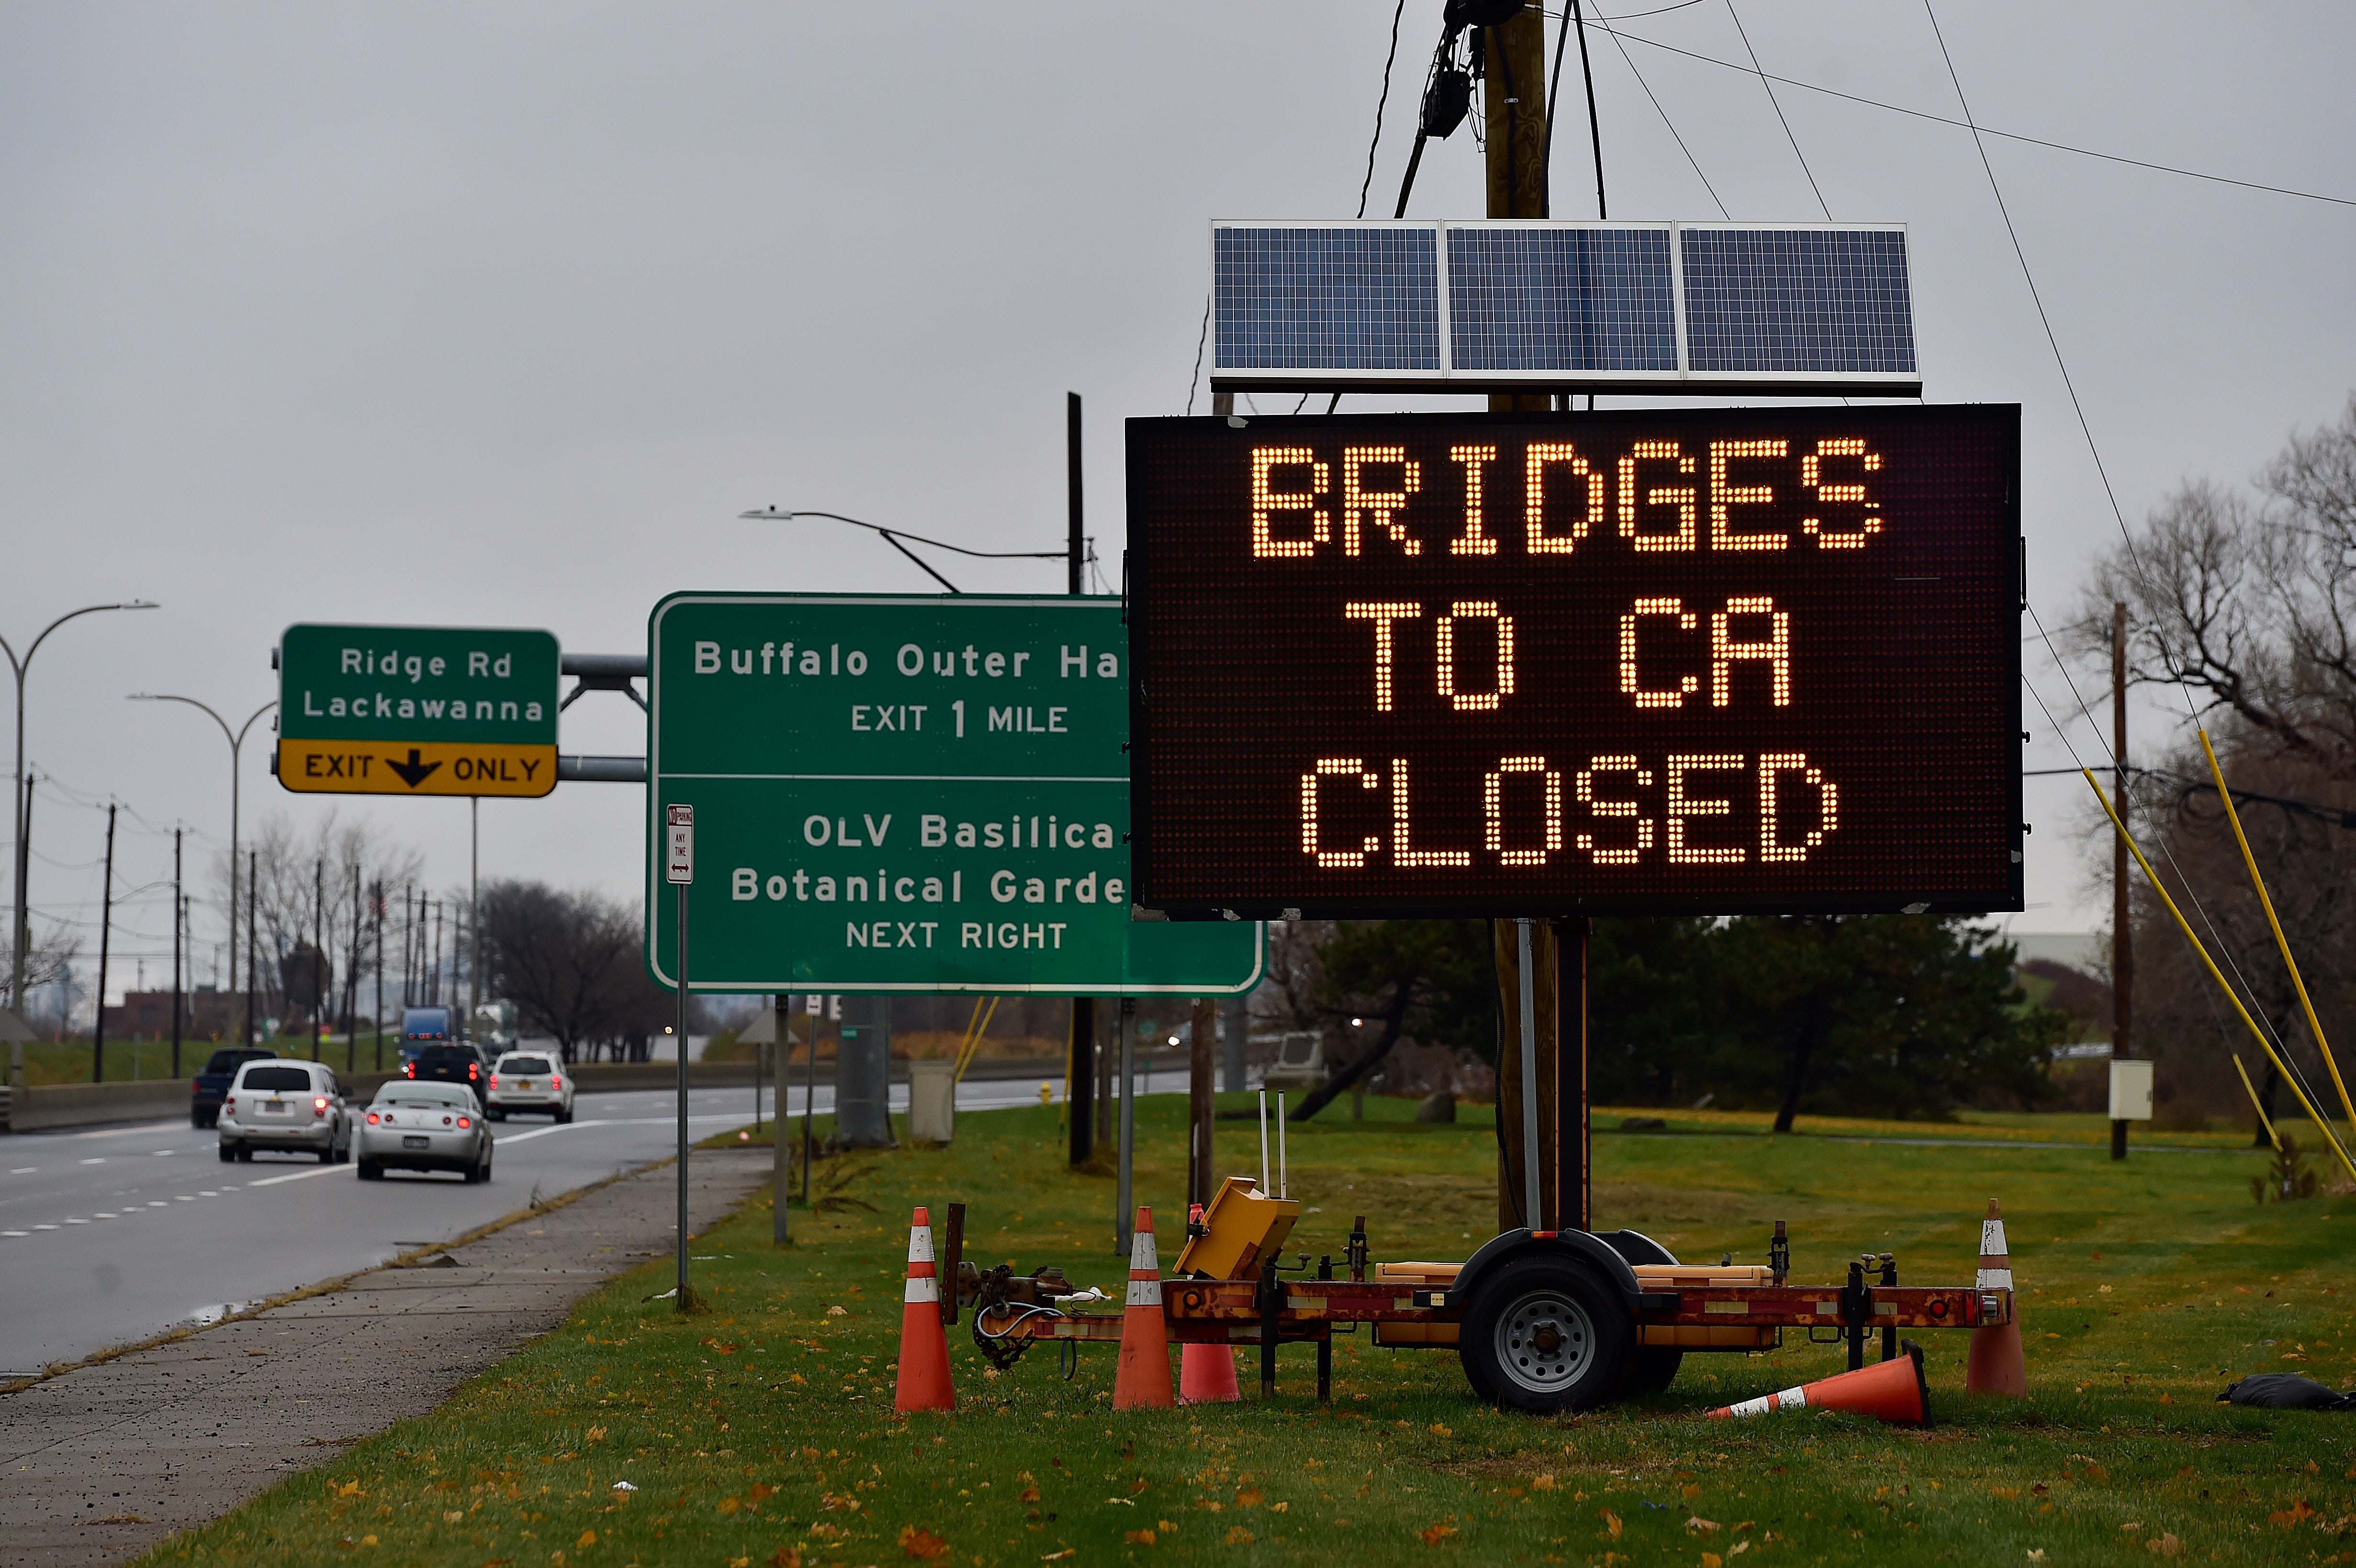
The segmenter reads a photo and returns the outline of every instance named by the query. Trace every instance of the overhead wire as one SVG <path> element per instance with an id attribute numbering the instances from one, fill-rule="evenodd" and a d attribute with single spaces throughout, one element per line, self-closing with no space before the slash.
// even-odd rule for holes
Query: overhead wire
<path id="1" fill-rule="evenodd" d="M 1405 0 L 1398 0 L 1390 30 L 1389 46 L 1384 69 L 1381 90 L 1355 218 L 1363 219 L 1382 133 Z"/>
<path id="2" fill-rule="evenodd" d="M 1695 173 L 1723 219 L 1730 219 L 1730 215 L 1643 74 L 1621 40 L 1622 36 L 1608 25 L 1607 17 L 1597 22 L 1611 37 L 1628 67 Z"/>
<path id="3" fill-rule="evenodd" d="M 1829 208 L 1776 97 L 1773 90 L 1733 5 L 1733 0 L 1726 0 L 1727 8 L 1752 63 L 1753 71 L 1766 93 L 1770 102 L 1827 222 L 1833 221 Z"/>
<path id="4" fill-rule="evenodd" d="M 1978 133 L 2082 156 L 2207 182 L 2334 205 L 2356 208 L 2356 199 L 2209 173 L 2092 149 L 1979 124 Z M 1968 122 L 1851 93 L 1801 80 L 1766 73 L 1774 82 L 1882 111 L 1957 128 L 1973 128 Z M 1638 35 L 1617 33 L 1610 24 L 1653 13 L 1637 13 L 1617 18 L 1600 17 L 1595 24 L 1614 36 L 1665 52 L 1747 75 L 1755 74 L 1752 68 Z"/>

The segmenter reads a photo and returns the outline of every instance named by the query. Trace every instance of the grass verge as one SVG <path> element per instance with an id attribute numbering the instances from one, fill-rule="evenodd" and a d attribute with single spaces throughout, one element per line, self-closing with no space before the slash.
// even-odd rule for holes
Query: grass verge
<path id="1" fill-rule="evenodd" d="M 1840 1350 L 1794 1343 L 1771 1355 L 1693 1357 L 1667 1393 L 1579 1418 L 1497 1413 L 1472 1400 L 1453 1356 L 1337 1341 L 1334 1403 L 1315 1404 L 1311 1349 L 1287 1349 L 1275 1403 L 1114 1414 L 1109 1350 L 1089 1350 L 1067 1381 L 1046 1351 L 992 1376 L 958 1327 L 950 1336 L 961 1411 L 901 1419 L 891 1410 L 908 1207 L 968 1202 L 969 1258 L 1064 1265 L 1076 1283 L 1119 1287 L 1110 1179 L 1069 1174 L 1054 1107 L 964 1115 L 953 1147 L 838 1157 L 826 1212 L 792 1211 L 796 1241 L 776 1248 L 765 1196 L 695 1242 L 699 1314 L 671 1311 L 665 1260 L 587 1297 L 562 1329 L 464 1386 L 440 1412 L 398 1426 L 154 1553 L 151 1562 L 517 1564 L 791 1563 L 1429 1561 L 1733 1563 L 2299 1562 L 2356 1559 L 2356 1417 L 2221 1406 L 2214 1394 L 2240 1372 L 2297 1369 L 2340 1386 L 2356 1380 L 2349 1238 L 2356 1199 L 2253 1205 L 2257 1155 L 2152 1151 L 2114 1166 L 2098 1148 L 1970 1147 L 1970 1127 L 1924 1147 L 1694 1127 L 1675 1137 L 1598 1134 L 1596 1222 L 1645 1229 L 1685 1256 L 1762 1261 L 1772 1220 L 1791 1221 L 1798 1281 L 1833 1281 L 1856 1251 L 1894 1251 L 1909 1281 L 1968 1280 L 1985 1199 L 2003 1199 L 2022 1291 L 2032 1393 L 2019 1403 L 1962 1396 L 1965 1335 L 1925 1335 L 1937 1426 L 1913 1433 L 1814 1411 L 1731 1426 L 1697 1419 L 1709 1407 L 1838 1371 Z M 1494 1138 L 1486 1118 L 1419 1125 L 1369 1103 L 1366 1122 L 1326 1119 L 1290 1133 L 1291 1184 L 1306 1209 L 1293 1248 L 1338 1255 L 1354 1215 L 1367 1215 L 1377 1258 L 1459 1257 L 1494 1227 Z M 1166 1217 L 1178 1212 L 1183 1100 L 1141 1101 L 1138 1194 Z M 1220 1168 L 1257 1168 L 1257 1128 L 1219 1124 Z"/>

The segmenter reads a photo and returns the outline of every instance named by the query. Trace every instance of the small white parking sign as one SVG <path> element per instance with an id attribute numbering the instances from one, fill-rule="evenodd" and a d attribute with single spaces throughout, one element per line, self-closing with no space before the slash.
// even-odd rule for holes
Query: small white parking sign
<path id="1" fill-rule="evenodd" d="M 693 881 L 693 806 L 686 805 L 669 805 L 666 809 L 668 828 L 667 880 L 671 883 L 687 884 Z"/>

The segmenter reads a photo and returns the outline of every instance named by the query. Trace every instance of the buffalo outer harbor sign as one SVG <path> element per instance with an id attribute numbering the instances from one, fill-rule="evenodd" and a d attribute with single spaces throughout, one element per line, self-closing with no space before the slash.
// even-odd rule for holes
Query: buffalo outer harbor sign
<path id="1" fill-rule="evenodd" d="M 680 593 L 663 599 L 649 617 L 648 961 L 658 980 L 675 986 L 676 912 L 661 887 L 665 805 L 694 806 L 700 866 L 693 890 L 694 990 L 1202 995 L 1248 991 L 1263 975 L 1264 928 L 1256 922 L 1182 924 L 1130 919 L 1128 645 L 1118 598 Z"/>
<path id="2" fill-rule="evenodd" d="M 541 796 L 556 784 L 560 650 L 554 635 L 540 630 L 314 624 L 288 627 L 279 649 L 281 690 L 276 773 L 283 786 L 295 792 L 391 795 Z"/>

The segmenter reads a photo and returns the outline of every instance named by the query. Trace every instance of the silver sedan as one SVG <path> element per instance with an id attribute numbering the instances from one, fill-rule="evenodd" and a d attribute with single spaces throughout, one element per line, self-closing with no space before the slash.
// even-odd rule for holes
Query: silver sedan
<path id="1" fill-rule="evenodd" d="M 356 1152 L 359 1177 L 366 1180 L 380 1180 L 385 1169 L 457 1171 L 468 1184 L 489 1180 L 492 1163 L 492 1137 L 471 1089 L 460 1083 L 393 1080 L 381 1086 L 357 1129 Z"/>

